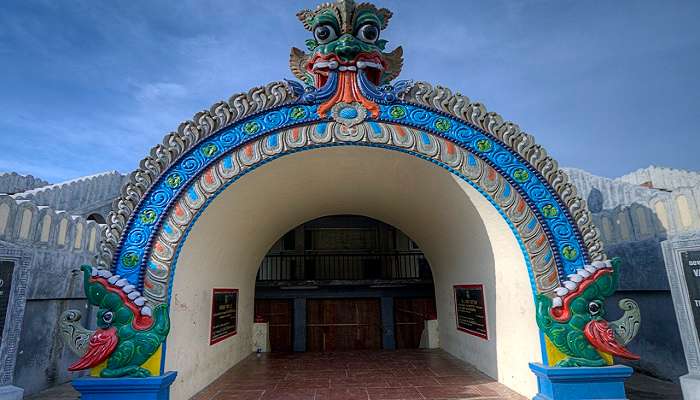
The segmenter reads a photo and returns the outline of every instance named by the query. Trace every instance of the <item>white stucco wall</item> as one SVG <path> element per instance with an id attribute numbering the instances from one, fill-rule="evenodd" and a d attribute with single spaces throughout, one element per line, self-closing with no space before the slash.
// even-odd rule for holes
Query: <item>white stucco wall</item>
<path id="1" fill-rule="evenodd" d="M 530 286 L 522 255 L 510 230 L 492 206 L 473 189 L 440 167 L 405 154 L 376 148 L 343 147 L 308 151 L 284 157 L 266 165 L 247 175 L 219 196 L 199 219 L 182 249 L 175 276 L 171 314 L 172 330 L 167 345 L 166 368 L 180 373 L 172 389 L 173 400 L 187 399 L 250 353 L 255 275 L 260 262 L 271 245 L 284 233 L 303 222 L 325 215 L 344 214 L 365 215 L 394 225 L 416 241 L 429 259 L 434 272 L 442 346 L 449 352 L 473 364 L 483 371 L 524 395 L 531 396 L 536 392 L 535 379 L 526 366 L 529 361 L 539 361 L 539 343 Z M 486 292 L 490 340 L 480 339 L 458 331 L 455 324 L 452 285 L 465 283 L 484 283 Z M 239 334 L 210 347 L 208 334 L 211 303 L 211 290 L 216 287 L 239 288 Z"/>

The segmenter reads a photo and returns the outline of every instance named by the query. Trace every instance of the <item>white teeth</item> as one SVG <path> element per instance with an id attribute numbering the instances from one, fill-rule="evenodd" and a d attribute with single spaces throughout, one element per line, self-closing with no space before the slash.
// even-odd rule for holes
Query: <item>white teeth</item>
<path id="1" fill-rule="evenodd" d="M 369 67 L 377 69 L 383 70 L 383 66 L 381 64 L 369 61 L 357 61 L 356 66 L 357 64 L 357 68 L 362 69 Z"/>
<path id="2" fill-rule="evenodd" d="M 583 278 L 587 278 L 591 275 L 590 272 L 584 269 L 579 269 L 576 271 L 578 275 L 582 276 Z"/>
<path id="3" fill-rule="evenodd" d="M 572 274 L 568 275 L 569 280 L 576 283 L 581 283 L 579 282 L 583 281 L 583 277 L 581 275 L 575 274 Z"/>
<path id="4" fill-rule="evenodd" d="M 110 271 L 102 269 L 101 269 L 96 273 L 101 277 L 105 278 L 109 278 L 113 275 L 112 274 Z"/>
<path id="5" fill-rule="evenodd" d="M 113 284 L 115 284 L 121 277 L 118 275 L 114 275 L 108 279 L 108 283 Z"/>
<path id="6" fill-rule="evenodd" d="M 569 290 L 575 290 L 577 286 L 574 282 L 569 281 L 565 281 L 564 283 L 563 281 L 563 286 Z"/>
<path id="7" fill-rule="evenodd" d="M 612 268 L 612 264 L 610 260 L 606 260 L 605 263 L 607 268 Z"/>
<path id="8" fill-rule="evenodd" d="M 590 265 L 585 265 L 584 268 L 587 271 L 592 274 L 596 272 L 596 268 Z"/>
<path id="9" fill-rule="evenodd" d="M 150 307 L 146 306 L 143 306 L 140 311 L 142 315 L 147 316 L 152 316 L 152 311 Z"/>
<path id="10" fill-rule="evenodd" d="M 601 261 L 594 261 L 592 264 L 593 267 L 597 269 L 599 269 L 607 267 L 606 263 Z"/>
<path id="11" fill-rule="evenodd" d="M 123 287 L 127 285 L 128 281 L 125 279 L 123 278 L 115 282 L 115 285 L 119 287 Z"/>
<path id="12" fill-rule="evenodd" d="M 130 293 L 128 293 L 128 298 L 132 300 L 133 300 L 141 296 L 140 292 L 134 290 Z"/>
<path id="13" fill-rule="evenodd" d="M 561 297 L 556 297 L 552 299 L 552 307 L 554 308 L 561 307 L 563 304 Z"/>
<path id="14" fill-rule="evenodd" d="M 351 65 L 349 66 L 342 66 L 342 65 L 338 67 L 339 72 L 340 71 L 356 71 L 357 69 L 357 67 Z"/>
<path id="15" fill-rule="evenodd" d="M 312 69 L 314 70 L 323 68 L 327 68 L 331 70 L 337 69 L 338 67 L 338 62 L 336 61 L 319 61 L 315 63 L 314 64 Z"/>
<path id="16" fill-rule="evenodd" d="M 569 293 L 569 290 L 567 288 L 563 287 L 557 287 L 559 288 L 555 289 L 555 293 L 559 296 L 564 296 Z"/>
<path id="17" fill-rule="evenodd" d="M 94 268 L 92 268 L 90 273 L 92 277 L 94 277 L 98 275 L 98 270 Z"/>
<path id="18" fill-rule="evenodd" d="M 122 289 L 126 294 L 133 292 L 135 290 L 135 286 L 133 285 L 127 285 L 122 288 Z"/>
<path id="19" fill-rule="evenodd" d="M 314 63 L 313 68 L 313 70 L 320 69 L 320 68 L 324 68 L 328 67 L 329 63 L 324 61 L 322 61 Z"/>
<path id="20" fill-rule="evenodd" d="M 138 307 L 144 306 L 145 302 L 145 298 L 143 297 L 139 297 L 134 300 L 134 302 Z"/>

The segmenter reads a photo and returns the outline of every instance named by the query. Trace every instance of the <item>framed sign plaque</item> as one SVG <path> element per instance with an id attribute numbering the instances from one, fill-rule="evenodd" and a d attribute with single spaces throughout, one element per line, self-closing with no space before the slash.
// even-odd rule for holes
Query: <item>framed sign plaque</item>
<path id="1" fill-rule="evenodd" d="M 483 285 L 479 284 L 471 285 L 454 285 L 455 307 L 455 312 L 457 328 L 459 330 L 484 339 L 488 339 L 486 319 L 486 314 Z"/>
<path id="2" fill-rule="evenodd" d="M 7 315 L 11 292 L 12 292 L 12 282 L 13 272 L 15 268 L 15 263 L 11 261 L 0 260 L 0 341 L 2 338 L 3 332 Z"/>
<path id="3" fill-rule="evenodd" d="M 661 243 L 671 292 L 688 369 L 688 374 L 679 377 L 684 398 L 688 400 L 700 400 L 700 351 L 700 231 L 676 236 Z"/>
<path id="4" fill-rule="evenodd" d="M 689 251 L 683 251 L 680 253 L 681 257 L 681 266 L 685 276 L 685 288 L 687 291 L 687 297 L 689 301 L 692 317 L 698 337 L 700 337 L 700 250 L 693 250 Z"/>
<path id="5" fill-rule="evenodd" d="M 210 346 L 236 334 L 237 332 L 237 315 L 238 289 L 217 289 L 213 289 L 212 304 L 212 310 L 210 332 Z"/>

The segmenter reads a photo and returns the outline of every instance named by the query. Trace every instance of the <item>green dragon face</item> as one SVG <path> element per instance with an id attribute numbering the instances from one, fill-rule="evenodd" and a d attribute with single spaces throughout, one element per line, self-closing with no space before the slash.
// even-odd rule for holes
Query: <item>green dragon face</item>
<path id="1" fill-rule="evenodd" d="M 543 294 L 537 295 L 537 321 L 538 325 L 556 348 L 569 357 L 560 361 L 557 365 L 566 367 L 577 366 L 603 366 L 608 364 L 599 352 L 630 359 L 640 358 L 628 350 L 625 346 L 637 334 L 640 318 L 637 305 L 630 299 L 622 299 L 618 305 L 626 312 L 620 320 L 609 322 L 605 319 L 605 299 L 613 295 L 617 287 L 618 279 L 619 258 L 604 262 L 597 261 L 570 275 L 569 279 L 550 296 Z"/>
<path id="2" fill-rule="evenodd" d="M 153 310 L 145 304 L 145 298 L 125 279 L 106 270 L 94 268 L 86 264 L 80 268 L 84 275 L 84 288 L 88 303 L 98 307 L 97 318 L 98 330 L 90 331 L 76 325 L 81 313 L 75 309 L 69 311 L 74 317 L 64 322 L 72 342 L 74 338 L 73 333 L 77 333 L 81 337 L 75 336 L 84 343 L 84 336 L 89 335 L 86 349 L 79 353 L 80 358 L 68 368 L 71 372 L 95 367 L 107 360 L 107 365 L 99 374 L 103 377 L 119 377 L 124 376 L 141 377 L 150 376 L 151 371 L 141 367 L 157 350 L 169 332 L 169 319 L 166 305 L 160 303 Z"/>
<path id="3" fill-rule="evenodd" d="M 296 48 L 291 49 L 290 66 L 295 76 L 310 85 L 320 87 L 324 85 L 330 72 L 336 70 L 341 71 L 353 71 L 363 69 L 370 81 L 377 85 L 387 83 L 395 78 L 400 72 L 402 65 L 402 50 L 400 46 L 390 53 L 384 53 L 387 41 L 380 38 L 381 31 L 385 29 L 392 14 L 389 10 L 383 8 L 379 9 L 368 3 L 357 4 L 352 0 L 338 0 L 337 2 L 322 4 L 313 11 L 304 10 L 296 14 L 307 30 L 313 32 L 313 39 L 307 39 L 306 44 L 312 54 L 308 54 Z"/>

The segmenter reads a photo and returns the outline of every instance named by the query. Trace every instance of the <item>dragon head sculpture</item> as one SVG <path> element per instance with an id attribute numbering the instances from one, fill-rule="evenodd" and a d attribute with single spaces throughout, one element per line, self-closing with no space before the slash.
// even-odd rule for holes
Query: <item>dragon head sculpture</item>
<path id="1" fill-rule="evenodd" d="M 541 330 L 546 334 L 553 346 L 567 356 L 558 362 L 557 366 L 567 367 L 582 366 L 604 366 L 609 364 L 604 354 L 635 360 L 640 358 L 625 347 L 637 334 L 640 323 L 640 316 L 637 304 L 629 299 L 622 299 L 618 305 L 625 311 L 623 317 L 613 322 L 605 321 L 605 299 L 613 294 L 617 288 L 620 260 L 616 259 L 604 262 L 597 261 L 570 275 L 568 280 L 555 290 L 555 298 L 540 293 L 536 299 L 537 323 Z"/>
<path id="2" fill-rule="evenodd" d="M 311 54 L 308 54 L 297 48 L 291 48 L 290 67 L 295 76 L 309 85 L 319 88 L 325 84 L 330 73 L 334 71 L 355 73 L 359 70 L 367 74 L 368 79 L 376 85 L 388 83 L 399 75 L 402 65 L 403 48 L 399 47 L 389 53 L 384 52 L 387 41 L 380 38 L 380 34 L 387 26 L 392 14 L 389 10 L 366 3 L 357 4 L 352 0 L 339 0 L 334 3 L 323 3 L 314 10 L 302 10 L 297 15 L 305 28 L 313 33 L 313 39 L 307 39 L 306 44 Z"/>
<path id="3" fill-rule="evenodd" d="M 304 10 L 296 14 L 306 29 L 312 32 L 314 37 L 306 41 L 310 54 L 296 48 L 291 48 L 290 67 L 294 75 L 303 82 L 318 89 L 327 88 L 327 92 L 335 92 L 334 96 L 319 107 L 319 115 L 326 116 L 332 106 L 338 103 L 361 105 L 376 118 L 379 111 L 377 105 L 363 94 L 369 91 L 368 87 L 375 87 L 387 84 L 399 75 L 403 61 L 402 57 L 403 51 L 401 46 L 389 53 L 384 52 L 387 41 L 380 38 L 381 31 L 385 29 L 392 14 L 389 10 L 366 3 L 357 4 L 352 0 L 338 0 L 333 3 L 323 3 L 314 10 Z"/>
<path id="4" fill-rule="evenodd" d="M 121 377 L 125 376 L 138 377 L 150 376 L 151 372 L 142 366 L 157 350 L 169 332 L 169 319 L 166 305 L 161 304 L 152 309 L 145 303 L 145 298 L 129 283 L 118 275 L 114 275 L 109 271 L 85 265 L 81 267 L 84 275 L 84 286 L 88 303 L 98 307 L 96 324 L 98 329 L 94 331 L 87 330 L 77 323 L 81 318 L 81 311 L 71 310 L 64 312 L 59 323 L 64 340 L 75 353 L 82 357 L 68 368 L 71 372 L 96 367 L 106 361 L 106 366 L 99 374 L 103 377 Z"/>

